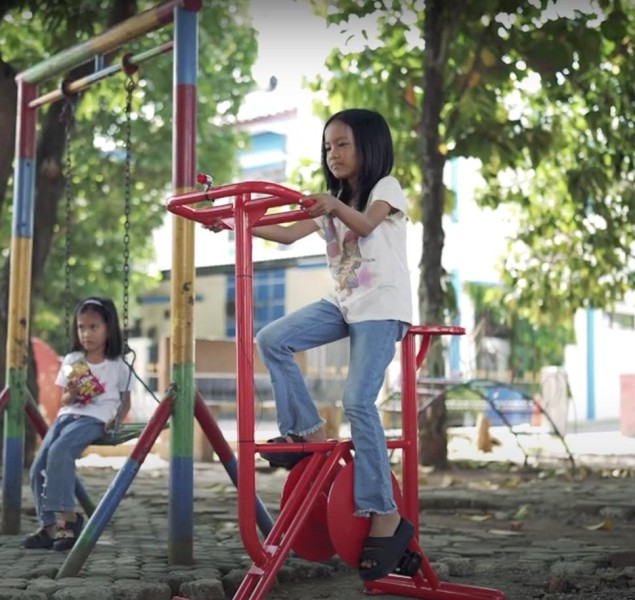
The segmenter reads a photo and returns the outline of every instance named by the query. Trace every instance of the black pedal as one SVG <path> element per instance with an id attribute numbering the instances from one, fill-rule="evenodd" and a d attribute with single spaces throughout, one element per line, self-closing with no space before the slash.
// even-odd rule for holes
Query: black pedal
<path id="1" fill-rule="evenodd" d="M 406 549 L 394 571 L 395 574 L 412 577 L 417 573 L 422 561 L 420 554 Z"/>

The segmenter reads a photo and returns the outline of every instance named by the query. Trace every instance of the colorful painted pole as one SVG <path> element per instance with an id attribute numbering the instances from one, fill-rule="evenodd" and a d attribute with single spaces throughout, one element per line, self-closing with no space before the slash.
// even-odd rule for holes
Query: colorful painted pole
<path id="1" fill-rule="evenodd" d="M 65 82 L 62 89 L 56 89 L 41 96 L 32 101 L 29 106 L 32 108 L 55 102 L 64 98 L 68 95 L 74 95 L 80 92 L 94 84 L 125 69 L 125 65 L 123 61 L 118 64 L 109 66 L 101 69 L 91 74 L 73 81 Z M 126 64 L 136 66 L 161 54 L 172 51 L 173 44 L 171 40 L 157 47 L 138 54 L 132 55 L 127 58 Z"/>
<path id="2" fill-rule="evenodd" d="M 132 17 L 121 23 L 82 43 L 67 49 L 24 71 L 18 75 L 18 79 L 27 83 L 36 84 L 66 72 L 74 67 L 93 59 L 96 55 L 100 55 L 114 50 L 126 43 L 152 31 L 159 29 L 172 21 L 175 7 L 185 7 L 189 10 L 196 11 L 200 9 L 203 0 L 172 0 Z"/>
<path id="3" fill-rule="evenodd" d="M 178 388 L 171 429 L 168 553 L 169 564 L 193 564 L 193 429 L 194 407 L 194 345 L 193 328 L 194 280 L 194 222 L 173 216 L 173 250 L 171 292 L 171 354 L 172 380 Z M 174 25 L 173 162 L 173 190 L 178 193 L 194 189 L 196 160 L 196 83 L 198 59 L 198 21 L 196 12 L 178 7 L 175 11 Z"/>
<path id="4" fill-rule="evenodd" d="M 173 407 L 172 389 L 168 391 L 141 434 L 133 451 L 115 477 L 82 531 L 75 545 L 70 552 L 58 573 L 55 579 L 76 576 L 82 567 L 130 486 L 144 461 L 170 417 Z"/>
<path id="5" fill-rule="evenodd" d="M 1 532 L 5 534 L 16 534 L 20 532 L 22 475 L 24 452 L 25 409 L 27 397 L 27 361 L 29 346 L 29 316 L 31 281 L 31 265 L 34 209 L 33 205 L 35 173 L 36 121 L 36 110 L 28 108 L 28 104 L 37 95 L 37 87 L 20 81 L 18 87 L 17 125 L 15 163 L 15 173 L 9 291 L 9 306 L 7 344 L 6 384 L 10 394 L 4 420 L 4 439 Z"/>

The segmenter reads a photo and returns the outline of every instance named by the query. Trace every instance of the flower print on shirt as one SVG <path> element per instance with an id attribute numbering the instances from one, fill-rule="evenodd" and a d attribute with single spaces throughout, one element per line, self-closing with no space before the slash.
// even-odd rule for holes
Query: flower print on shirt
<path id="1" fill-rule="evenodd" d="M 358 272 L 363 263 L 362 257 L 358 242 L 359 236 L 346 228 L 341 244 L 339 243 L 338 234 L 334 219 L 327 219 L 325 226 L 325 239 L 327 243 L 327 253 L 330 259 L 332 272 L 337 285 L 337 291 L 348 296 L 352 295 L 352 290 L 360 286 L 359 274 Z"/>

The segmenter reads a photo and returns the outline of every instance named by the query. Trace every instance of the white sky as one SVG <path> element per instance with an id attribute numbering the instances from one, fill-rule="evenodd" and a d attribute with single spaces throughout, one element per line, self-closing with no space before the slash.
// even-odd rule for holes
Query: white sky
<path id="1" fill-rule="evenodd" d="M 311 77 L 323 68 L 325 58 L 331 49 L 336 46 L 341 38 L 335 30 L 328 31 L 324 19 L 313 15 L 308 0 L 251 0 L 251 11 L 258 34 L 259 54 L 253 73 L 255 78 L 264 85 L 272 74 L 278 78 L 280 87 L 299 86 L 303 77 Z"/>

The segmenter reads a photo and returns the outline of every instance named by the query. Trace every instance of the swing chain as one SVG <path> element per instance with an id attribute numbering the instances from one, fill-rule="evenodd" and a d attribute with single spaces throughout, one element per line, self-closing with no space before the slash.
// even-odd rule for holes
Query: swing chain
<path id="1" fill-rule="evenodd" d="M 125 166 L 124 189 L 124 221 L 123 254 L 124 261 L 123 268 L 123 336 L 124 354 L 129 351 L 128 345 L 129 327 L 129 293 L 130 271 L 130 233 L 131 225 L 130 221 L 131 207 L 131 155 L 132 145 L 131 141 L 132 135 L 132 117 L 131 119 L 133 93 L 137 86 L 137 82 L 133 75 L 129 75 L 126 80 L 125 88 L 126 90 L 126 97 L 125 114 L 126 118 L 125 141 Z"/>
<path id="2" fill-rule="evenodd" d="M 64 301 L 65 321 L 65 330 L 67 343 L 70 344 L 71 336 L 71 280 L 72 276 L 71 267 L 71 253 L 72 207 L 72 189 L 73 165 L 71 153 L 71 143 L 72 139 L 71 132 L 74 115 L 75 106 L 71 98 L 67 97 L 59 118 L 64 125 L 65 139 L 65 164 L 63 173 L 64 177 L 65 191 L 65 248 L 64 252 L 65 278 L 65 297 Z"/>

